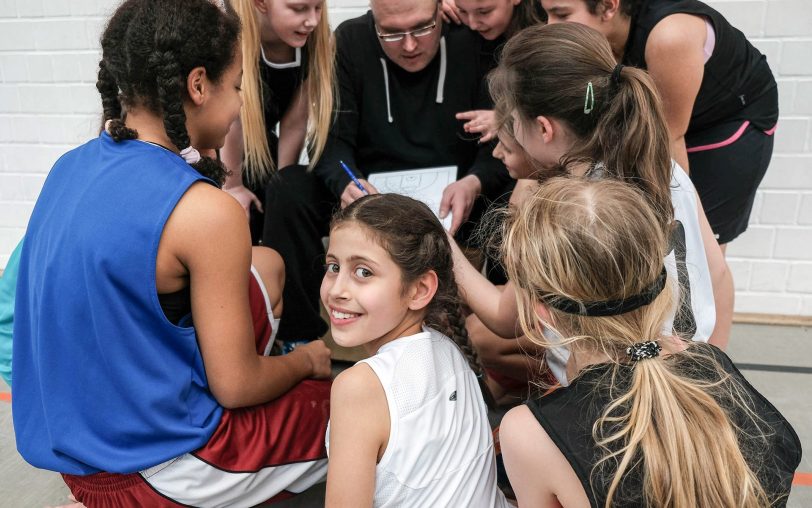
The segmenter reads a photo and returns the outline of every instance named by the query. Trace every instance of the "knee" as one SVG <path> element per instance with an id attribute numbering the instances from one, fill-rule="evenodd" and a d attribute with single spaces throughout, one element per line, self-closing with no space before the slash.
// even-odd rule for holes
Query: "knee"
<path id="1" fill-rule="evenodd" d="M 252 265 L 259 274 L 263 284 L 267 292 L 272 308 L 276 309 L 281 303 L 285 280 L 285 265 L 283 260 L 277 251 L 268 247 L 260 246 L 252 247 Z"/>

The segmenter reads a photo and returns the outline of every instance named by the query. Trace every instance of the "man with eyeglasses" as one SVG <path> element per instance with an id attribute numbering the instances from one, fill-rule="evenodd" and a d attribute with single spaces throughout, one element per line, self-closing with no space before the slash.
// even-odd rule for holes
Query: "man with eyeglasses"
<path id="1" fill-rule="evenodd" d="M 435 0 L 370 0 L 371 12 L 341 24 L 335 31 L 337 96 L 335 118 L 324 152 L 312 173 L 280 171 L 281 181 L 270 186 L 265 207 L 266 220 L 274 221 L 278 235 L 263 239 L 265 244 L 279 251 L 286 263 L 285 308 L 278 337 L 283 341 L 317 337 L 327 330 L 319 315 L 318 290 L 321 282 L 324 253 L 321 238 L 326 235 L 330 214 L 340 202 L 342 208 L 365 194 L 341 166 L 342 160 L 368 193 L 378 192 L 365 178 L 372 173 L 451 165 L 458 167 L 458 180 L 445 188 L 439 210 L 451 215 L 451 231 L 464 241 L 485 206 L 486 199 L 494 200 L 505 190 L 510 178 L 503 164 L 491 155 L 492 145 L 481 143 L 463 130 L 463 123 L 454 117 L 457 112 L 491 108 L 485 81 L 486 68 L 481 62 L 482 38 L 464 26 L 443 24 L 440 3 Z"/>

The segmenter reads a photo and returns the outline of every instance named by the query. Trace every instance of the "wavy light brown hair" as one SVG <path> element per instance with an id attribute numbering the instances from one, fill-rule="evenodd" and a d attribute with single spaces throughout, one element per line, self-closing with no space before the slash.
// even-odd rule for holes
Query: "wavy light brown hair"
<path id="1" fill-rule="evenodd" d="M 277 168 L 270 151 L 265 122 L 259 65 L 261 45 L 259 21 L 252 0 L 228 0 L 227 7 L 238 15 L 242 23 L 243 93 L 243 105 L 241 111 L 244 151 L 244 168 L 248 180 L 252 182 L 262 182 Z M 318 25 L 307 40 L 304 48 L 308 56 L 307 79 L 303 82 L 308 98 L 308 117 L 306 139 L 306 146 L 310 160 L 309 169 L 313 167 L 323 152 L 333 118 L 335 77 L 334 60 L 334 42 L 330 28 L 326 0 L 323 4 Z"/>
<path id="2" fill-rule="evenodd" d="M 578 23 L 532 26 L 518 33 L 506 43 L 498 66 L 488 77 L 498 116 L 504 119 L 517 114 L 516 121 L 529 122 L 539 116 L 547 116 L 563 122 L 576 137 L 575 145 L 560 161 L 559 172 L 571 164 L 587 161 L 600 161 L 615 175 L 639 187 L 662 217 L 663 228 L 670 225 L 673 215 L 670 192 L 672 169 L 667 126 L 661 101 L 651 78 L 644 70 L 623 66 L 616 83 L 612 76 L 616 65 L 609 43 L 599 32 Z M 594 109 L 585 114 L 585 98 L 589 82 L 594 92 Z"/>
<path id="3" fill-rule="evenodd" d="M 593 427 L 593 439 L 604 454 L 592 471 L 592 487 L 599 499 L 605 496 L 607 507 L 624 499 L 623 480 L 634 474 L 642 475 L 642 500 L 646 506 L 692 507 L 703 506 L 762 507 L 770 504 L 756 474 L 745 459 L 744 443 L 763 442 L 763 433 L 745 391 L 722 368 L 704 345 L 689 345 L 687 349 L 629 365 L 625 349 L 635 343 L 661 338 L 663 325 L 673 304 L 673 294 L 667 286 L 651 304 L 616 316 L 594 317 L 568 314 L 547 305 L 551 298 L 564 297 L 581 303 L 621 299 L 642 293 L 662 272 L 666 238 L 658 216 L 639 189 L 613 179 L 592 180 L 570 177 L 548 179 L 519 209 L 511 212 L 504 224 L 502 258 L 510 279 L 516 284 L 521 328 L 529 338 L 545 348 L 565 344 L 575 354 L 603 354 L 614 367 L 598 383 L 609 392 L 611 401 Z M 748 436 L 734 424 L 732 414 L 740 410 L 756 423 Z M 563 339 L 554 344 L 541 332 L 549 328 Z M 541 305 L 549 310 L 550 320 L 541 319 L 537 311 Z M 630 380 L 624 382 L 619 370 L 631 368 Z M 713 371 L 712 379 L 697 373 Z M 662 341 L 668 351 L 669 341 Z"/>

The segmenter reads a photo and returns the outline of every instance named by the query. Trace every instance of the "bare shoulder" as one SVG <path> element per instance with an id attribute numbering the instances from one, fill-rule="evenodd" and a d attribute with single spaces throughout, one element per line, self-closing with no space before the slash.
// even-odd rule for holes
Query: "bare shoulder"
<path id="1" fill-rule="evenodd" d="M 226 192 L 205 182 L 195 182 L 187 191 L 178 203 L 173 213 L 183 217 L 195 218 L 197 222 L 219 227 L 237 224 L 245 222 L 245 215 L 237 201 Z"/>
<path id="2" fill-rule="evenodd" d="M 379 379 L 371 367 L 364 363 L 360 363 L 340 373 L 333 382 L 331 390 L 331 405 L 335 404 L 343 409 L 351 407 L 360 409 L 378 405 L 386 410 L 386 395 Z"/>
<path id="3" fill-rule="evenodd" d="M 512 409 L 505 415 L 500 426 L 499 437 L 506 468 L 520 505 L 539 506 L 556 506 L 589 507 L 590 503 L 578 477 L 569 462 L 540 424 L 527 406 L 523 405 Z"/>
<path id="4" fill-rule="evenodd" d="M 650 34 L 645 48 L 646 60 L 650 64 L 649 57 L 668 57 L 673 58 L 684 57 L 696 52 L 701 55 L 706 37 L 706 29 L 703 17 L 691 14 L 679 13 L 667 16 L 655 25 Z"/>

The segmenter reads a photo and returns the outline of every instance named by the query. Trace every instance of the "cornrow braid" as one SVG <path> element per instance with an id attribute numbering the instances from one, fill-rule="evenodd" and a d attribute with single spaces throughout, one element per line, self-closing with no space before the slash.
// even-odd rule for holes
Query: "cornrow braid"
<path id="1" fill-rule="evenodd" d="M 126 127 L 122 118 L 128 108 L 143 108 L 162 116 L 167 136 L 179 151 L 191 145 L 183 105 L 186 98 L 186 78 L 194 68 L 204 67 L 209 80 L 217 84 L 235 57 L 239 42 L 240 26 L 236 16 L 224 12 L 209 0 L 126 0 L 116 11 L 102 34 L 101 43 L 103 56 L 99 66 L 97 88 L 101 95 L 105 122 L 112 138 L 116 141 L 137 138 L 137 132 Z M 222 185 L 227 173 L 224 167 L 213 159 L 204 157 L 192 165 L 200 174 Z"/>
<path id="2" fill-rule="evenodd" d="M 126 127 L 121 117 L 122 110 L 119 98 L 119 90 L 114 76 L 109 70 L 106 62 L 102 60 L 99 65 L 98 77 L 96 87 L 102 97 L 103 113 L 103 125 L 106 125 L 110 135 L 117 142 L 126 139 L 133 139 L 137 138 L 137 131 Z M 110 121 L 109 125 L 106 121 Z"/>
<path id="3" fill-rule="evenodd" d="M 150 65 L 155 69 L 158 97 L 158 101 L 163 113 L 163 121 L 166 132 L 173 144 L 181 151 L 191 145 L 189 137 L 185 124 L 186 117 L 181 96 L 181 88 L 183 84 L 183 80 L 176 56 L 170 51 L 159 51 L 152 54 L 149 59 Z"/>
<path id="4" fill-rule="evenodd" d="M 445 295 L 445 314 L 447 325 L 445 333 L 457 346 L 466 358 L 469 366 L 476 376 L 485 402 L 488 408 L 493 409 L 497 404 L 486 382 L 485 371 L 479 359 L 478 354 L 470 340 L 459 299 L 459 292 L 455 279 L 451 277 L 446 286 L 448 295 Z"/>

